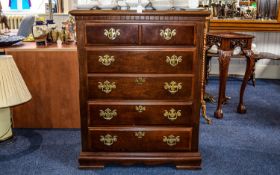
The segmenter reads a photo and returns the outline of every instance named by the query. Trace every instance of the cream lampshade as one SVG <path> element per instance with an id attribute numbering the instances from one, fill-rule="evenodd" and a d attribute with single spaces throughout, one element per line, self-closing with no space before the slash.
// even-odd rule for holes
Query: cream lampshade
<path id="1" fill-rule="evenodd" d="M 31 95 L 18 69 L 14 61 L 12 56 L 8 55 L 1 55 L 0 58 L 0 141 L 3 141 L 8 139 L 12 137 L 12 131 L 11 124 L 12 126 L 10 107 L 13 106 L 29 101 L 31 99 Z"/>

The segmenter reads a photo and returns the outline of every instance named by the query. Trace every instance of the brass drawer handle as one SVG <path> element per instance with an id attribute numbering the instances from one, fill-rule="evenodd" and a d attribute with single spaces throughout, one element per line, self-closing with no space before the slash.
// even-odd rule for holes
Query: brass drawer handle
<path id="1" fill-rule="evenodd" d="M 146 81 L 146 79 L 142 77 L 138 77 L 140 78 L 136 78 L 135 81 L 138 85 L 141 85 L 145 83 Z"/>
<path id="2" fill-rule="evenodd" d="M 117 141 L 117 136 L 112 136 L 109 134 L 108 134 L 104 136 L 102 134 L 100 137 L 100 141 L 104 143 L 102 144 L 109 146 L 113 145 L 113 143 Z"/>
<path id="3" fill-rule="evenodd" d="M 137 131 L 139 132 L 135 132 L 135 136 L 139 139 L 141 139 L 145 136 L 145 132 L 143 131 Z"/>
<path id="4" fill-rule="evenodd" d="M 182 56 L 180 56 L 172 55 L 171 57 L 167 56 L 166 58 L 166 62 L 170 64 L 170 65 L 174 67 L 177 66 L 181 61 L 182 63 Z"/>
<path id="5" fill-rule="evenodd" d="M 104 31 L 104 35 L 108 37 L 110 40 L 115 40 L 119 35 L 120 37 L 120 29 L 118 29 L 110 28 L 109 30 L 105 29 Z"/>
<path id="6" fill-rule="evenodd" d="M 169 135 L 167 138 L 167 136 L 163 136 L 163 142 L 166 142 L 169 146 L 173 146 L 177 144 L 179 141 L 180 143 L 180 136 Z"/>
<path id="7" fill-rule="evenodd" d="M 166 40 L 168 40 L 172 39 L 173 36 L 176 36 L 176 29 L 171 30 L 170 28 L 166 28 L 166 29 L 163 30 L 162 28 L 160 31 L 160 36 Z"/>
<path id="8" fill-rule="evenodd" d="M 117 89 L 116 88 L 115 82 L 110 83 L 107 79 L 104 83 L 100 82 L 98 82 L 99 86 L 98 84 L 98 88 L 102 90 L 102 92 L 107 93 L 105 94 L 109 94 L 113 89 Z"/>
<path id="9" fill-rule="evenodd" d="M 114 56 L 105 55 L 103 56 L 99 56 L 99 62 L 103 64 L 105 66 L 110 66 L 112 62 L 114 62 L 115 61 Z"/>
<path id="10" fill-rule="evenodd" d="M 167 82 L 165 82 L 164 87 L 165 90 L 168 90 L 171 94 L 175 94 L 176 93 L 181 89 L 182 89 L 182 83 L 178 83 L 174 81 L 173 81 L 169 83 Z"/>
<path id="11" fill-rule="evenodd" d="M 114 117 L 117 116 L 117 110 L 116 109 L 112 110 L 108 108 L 107 109 L 106 108 L 104 112 L 104 110 L 100 110 L 100 114 L 99 112 L 100 117 L 104 118 L 106 120 L 110 120 Z"/>
<path id="12" fill-rule="evenodd" d="M 166 116 L 169 120 L 173 121 L 178 119 L 177 118 L 181 116 L 182 114 L 181 115 L 181 110 L 176 111 L 174 108 L 170 109 L 169 111 L 167 110 L 165 110 L 164 115 L 165 118 Z"/>
<path id="13" fill-rule="evenodd" d="M 138 111 L 140 113 L 144 112 L 146 109 L 146 107 L 144 106 L 137 106 L 135 107 L 136 111 Z"/>

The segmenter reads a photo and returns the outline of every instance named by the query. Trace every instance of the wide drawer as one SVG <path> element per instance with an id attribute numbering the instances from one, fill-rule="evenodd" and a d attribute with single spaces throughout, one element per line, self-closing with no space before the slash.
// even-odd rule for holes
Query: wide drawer
<path id="1" fill-rule="evenodd" d="M 113 44 L 132 45 L 137 45 L 138 43 L 138 25 L 132 24 L 105 24 L 93 23 L 89 23 L 87 24 L 86 25 L 86 44 L 89 45 L 109 45 Z"/>
<path id="2" fill-rule="evenodd" d="M 91 73 L 179 73 L 192 74 L 194 69 L 195 53 L 196 49 L 183 50 L 177 51 L 162 50 L 150 51 L 146 50 L 136 51 L 128 51 L 126 50 L 122 51 L 118 51 L 115 49 L 111 49 L 109 50 L 101 50 L 103 51 L 96 50 L 92 50 L 88 52 L 88 72 Z"/>
<path id="3" fill-rule="evenodd" d="M 118 127 L 106 127 L 103 128 L 89 128 L 89 142 L 91 151 L 97 151 L 101 152 L 105 151 L 120 152 L 152 152 L 171 151 L 186 152 L 191 150 L 192 128 L 150 128 L 146 127 L 140 128 Z"/>
<path id="4" fill-rule="evenodd" d="M 122 74 L 111 75 L 105 74 L 97 74 L 99 75 L 90 74 L 88 78 L 88 94 L 89 100 L 104 99 L 113 99 L 130 100 L 134 99 L 141 100 L 156 100 L 160 99 L 181 100 L 188 100 L 192 99 L 193 93 L 193 75 L 173 75 L 169 76 L 167 75 L 163 75 L 127 74 L 122 75 Z"/>
<path id="5" fill-rule="evenodd" d="M 141 36 L 142 34 L 142 39 L 141 44 L 144 45 L 176 45 L 195 46 L 196 44 L 196 40 L 195 35 L 196 37 L 196 26 L 194 25 L 176 25 L 156 24 L 148 24 L 146 25 L 142 25 Z"/>
<path id="6" fill-rule="evenodd" d="M 145 102 L 137 101 L 133 102 L 129 101 L 115 101 L 107 102 L 101 101 L 103 102 L 89 102 L 88 107 L 88 116 L 89 126 L 108 125 L 178 125 L 191 126 L 194 120 L 193 116 L 192 103 L 182 102 Z"/>

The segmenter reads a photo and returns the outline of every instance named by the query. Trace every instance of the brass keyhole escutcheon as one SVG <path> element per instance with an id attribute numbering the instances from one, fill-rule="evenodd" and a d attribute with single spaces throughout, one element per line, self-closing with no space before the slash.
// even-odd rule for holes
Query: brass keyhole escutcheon
<path id="1" fill-rule="evenodd" d="M 140 77 L 139 77 L 135 79 L 135 83 L 139 85 L 143 85 L 146 81 L 146 78 Z"/>
<path id="2" fill-rule="evenodd" d="M 144 112 L 146 109 L 146 107 L 144 106 L 140 106 L 142 105 L 138 106 L 135 107 L 136 111 L 138 111 L 140 113 Z"/>
<path id="3" fill-rule="evenodd" d="M 139 132 L 135 132 L 135 136 L 139 139 L 141 139 L 145 136 L 145 132 L 143 131 L 137 131 Z"/>

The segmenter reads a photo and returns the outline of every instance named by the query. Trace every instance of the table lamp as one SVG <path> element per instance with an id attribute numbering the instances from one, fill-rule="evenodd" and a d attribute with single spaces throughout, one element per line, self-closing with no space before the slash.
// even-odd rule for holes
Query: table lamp
<path id="1" fill-rule="evenodd" d="M 10 138 L 12 138 L 13 135 L 12 130 L 12 118 L 10 108 L 12 106 L 18 105 L 25 102 L 29 101 L 31 99 L 31 95 L 18 69 L 14 61 L 12 56 L 8 55 L 1 55 L 0 58 L 0 142 L 4 141 Z"/>

